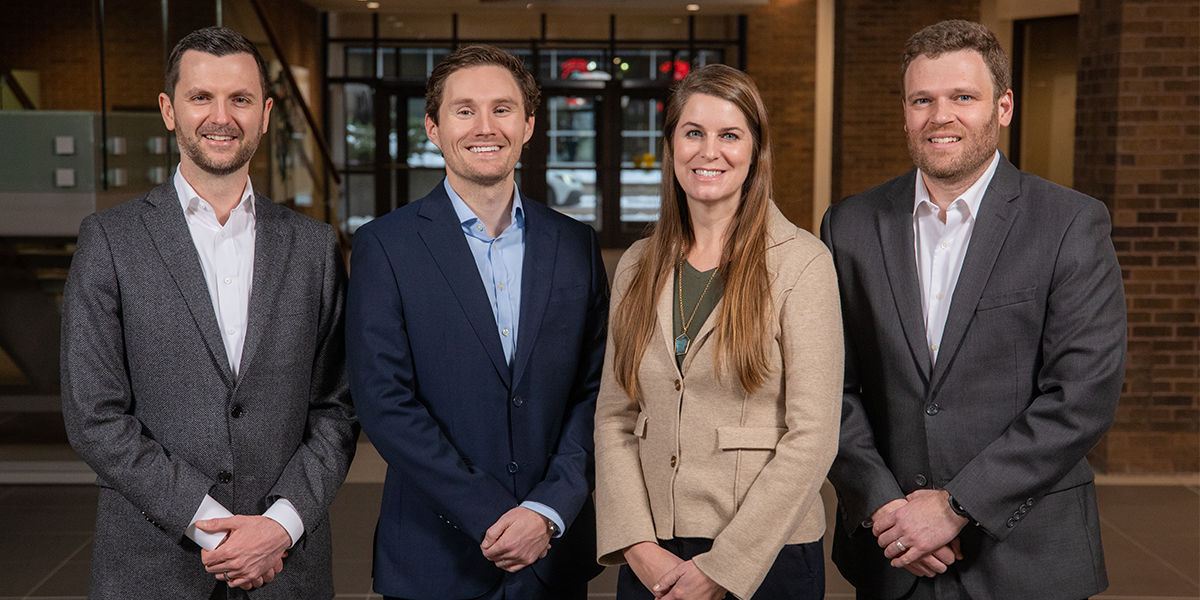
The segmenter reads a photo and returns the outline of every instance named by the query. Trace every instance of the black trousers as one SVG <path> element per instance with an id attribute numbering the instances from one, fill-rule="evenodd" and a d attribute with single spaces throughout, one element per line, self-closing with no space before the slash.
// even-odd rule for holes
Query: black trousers
<path id="1" fill-rule="evenodd" d="M 586 582 L 568 590 L 549 588 L 541 581 L 529 566 L 515 573 L 505 573 L 492 588 L 480 596 L 469 600 L 586 600 L 587 594 L 587 586 Z M 385 600 L 403 600 L 403 599 L 385 596 Z"/>
<path id="2" fill-rule="evenodd" d="M 821 600 L 825 594 L 824 560 L 822 540 L 809 543 L 788 545 L 782 548 L 764 580 L 750 600 Z M 640 581 L 628 565 L 622 565 L 618 577 L 616 600 L 653 600 L 654 596 Z M 688 560 L 711 549 L 713 540 L 704 538 L 677 538 L 670 540 L 658 540 L 660 545 L 680 558 Z M 735 600 L 731 594 L 726 594 L 726 600 Z"/>

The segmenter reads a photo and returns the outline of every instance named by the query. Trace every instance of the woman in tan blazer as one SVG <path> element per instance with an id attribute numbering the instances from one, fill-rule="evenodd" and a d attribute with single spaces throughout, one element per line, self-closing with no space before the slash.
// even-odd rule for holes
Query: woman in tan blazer
<path id="1" fill-rule="evenodd" d="M 816 238 L 788 222 L 772 202 L 771 155 L 766 111 L 752 79 L 731 67 L 712 65 L 693 72 L 680 84 L 668 105 L 664 127 L 662 206 L 653 235 L 634 244 L 620 261 L 615 277 L 608 345 L 596 416 L 596 496 L 599 563 L 621 566 L 617 598 L 716 599 L 732 596 L 741 599 L 823 598 L 824 576 L 821 542 L 825 523 L 819 490 L 837 450 L 843 366 L 843 342 L 836 280 L 829 252 Z"/>

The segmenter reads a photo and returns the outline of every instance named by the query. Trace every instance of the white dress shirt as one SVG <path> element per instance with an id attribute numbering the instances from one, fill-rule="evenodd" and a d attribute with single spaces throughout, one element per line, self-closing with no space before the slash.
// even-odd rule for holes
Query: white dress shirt
<path id="1" fill-rule="evenodd" d="M 249 313 L 249 301 L 252 285 L 255 243 L 255 213 L 253 188 L 248 177 L 240 200 L 223 226 L 219 221 L 211 205 L 200 197 L 177 169 L 174 185 L 201 264 L 202 273 L 208 290 L 233 376 L 238 377 Z M 195 528 L 196 521 L 234 516 L 231 512 L 210 496 L 206 494 L 185 533 L 202 547 L 212 551 L 225 536 L 224 532 L 211 534 Z M 304 532 L 304 526 L 294 506 L 287 500 L 280 497 L 263 515 L 279 523 L 288 533 L 293 546 Z"/>
<path id="2" fill-rule="evenodd" d="M 956 285 L 958 280 L 982 199 L 998 165 L 999 157 L 998 151 L 989 167 L 966 191 L 947 207 L 944 224 L 939 216 L 941 210 L 931 200 L 919 169 L 917 174 L 913 213 L 914 247 L 921 288 L 923 314 L 931 360 L 935 363 Z"/>

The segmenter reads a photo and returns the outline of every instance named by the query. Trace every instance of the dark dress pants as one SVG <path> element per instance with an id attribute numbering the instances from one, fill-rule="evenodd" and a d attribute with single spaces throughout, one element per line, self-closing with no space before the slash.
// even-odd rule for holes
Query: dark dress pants
<path id="1" fill-rule="evenodd" d="M 505 573 L 491 589 L 479 596 L 470 600 L 587 600 L 587 583 L 585 582 L 572 589 L 552 589 L 548 587 L 539 579 L 531 568 L 527 567 L 515 573 Z M 385 600 L 402 600 L 404 599 L 385 596 Z"/>
<path id="2" fill-rule="evenodd" d="M 824 598 L 825 586 L 822 540 L 809 543 L 784 545 L 764 580 L 750 600 L 819 600 Z M 653 600 L 654 596 L 640 581 L 628 565 L 622 565 L 618 577 L 616 600 Z M 677 538 L 670 540 L 658 540 L 659 545 L 684 560 L 688 560 L 711 549 L 713 540 L 704 538 Z M 726 600 L 735 600 L 731 594 L 726 594 Z"/>

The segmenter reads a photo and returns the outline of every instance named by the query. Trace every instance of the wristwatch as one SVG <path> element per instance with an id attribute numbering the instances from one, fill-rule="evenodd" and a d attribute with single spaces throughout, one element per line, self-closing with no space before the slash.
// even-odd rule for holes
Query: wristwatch
<path id="1" fill-rule="evenodd" d="M 548 531 L 551 538 L 554 538 L 560 534 L 559 526 L 551 519 L 543 515 L 542 515 L 547 524 Z"/>

